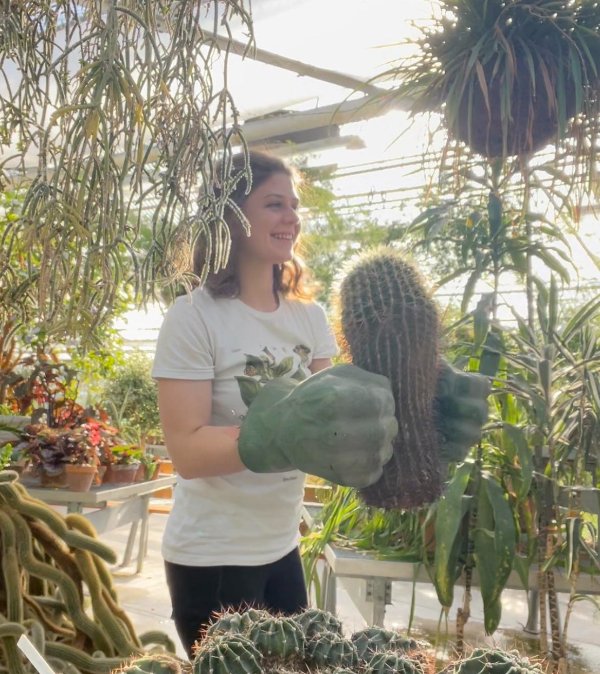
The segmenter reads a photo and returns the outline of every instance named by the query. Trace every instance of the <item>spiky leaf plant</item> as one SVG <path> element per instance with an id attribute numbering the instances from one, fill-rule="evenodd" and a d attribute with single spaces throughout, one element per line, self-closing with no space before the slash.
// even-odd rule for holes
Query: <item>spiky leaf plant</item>
<path id="1" fill-rule="evenodd" d="M 436 306 L 415 266 L 397 251 L 389 247 L 378 247 L 360 254 L 347 271 L 340 285 L 339 300 L 340 329 L 352 362 L 359 367 L 389 377 L 394 395 L 399 431 L 394 441 L 394 456 L 384 467 L 383 475 L 376 483 L 359 491 L 367 504 L 387 508 L 415 508 L 434 501 L 440 496 L 441 488 L 437 450 L 439 443 L 434 422 L 434 405 L 438 367 L 438 318 Z"/>

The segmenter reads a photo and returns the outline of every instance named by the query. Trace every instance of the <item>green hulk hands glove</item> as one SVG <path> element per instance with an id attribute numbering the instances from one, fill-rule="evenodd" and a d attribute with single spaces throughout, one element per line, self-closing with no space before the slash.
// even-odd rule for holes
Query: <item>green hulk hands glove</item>
<path id="1" fill-rule="evenodd" d="M 353 365 L 339 365 L 325 369 L 300 382 L 287 378 L 279 378 L 267 383 L 253 401 L 241 426 L 238 444 L 241 460 L 249 470 L 259 473 L 277 472 L 297 469 L 341 485 L 361 488 L 376 482 L 393 453 L 392 442 L 398 431 L 394 401 L 389 381 L 386 377 L 366 371 Z"/>
<path id="2" fill-rule="evenodd" d="M 481 440 L 483 426 L 487 420 L 489 412 L 487 400 L 491 386 L 488 378 L 477 373 L 460 371 L 442 359 L 439 369 L 436 396 L 436 426 L 441 438 L 439 454 L 443 474 L 448 463 L 463 461 L 471 447 Z"/>
<path id="3" fill-rule="evenodd" d="M 394 401 L 389 380 L 384 376 L 372 373 L 353 365 L 338 365 L 323 370 L 301 382 L 286 378 L 274 379 L 265 385 L 250 406 L 241 427 L 238 445 L 241 460 L 248 469 L 258 473 L 281 472 L 295 468 L 335 483 L 360 489 L 376 483 L 393 452 L 392 443 L 398 431 Z M 490 390 L 489 380 L 482 375 L 460 371 L 442 360 L 438 376 L 436 398 L 436 426 L 441 438 L 439 456 L 443 475 L 448 463 L 462 461 L 471 447 L 479 441 L 488 413 L 487 397 Z"/>

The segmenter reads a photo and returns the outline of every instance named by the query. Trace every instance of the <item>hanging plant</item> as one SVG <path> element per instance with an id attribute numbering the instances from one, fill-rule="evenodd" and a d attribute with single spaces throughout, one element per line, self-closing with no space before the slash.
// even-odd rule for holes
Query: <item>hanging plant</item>
<path id="1" fill-rule="evenodd" d="M 412 100 L 411 109 L 413 113 L 426 111 L 442 113 L 450 136 L 465 143 L 476 153 L 493 158 L 533 153 L 548 144 L 573 135 L 589 135 L 589 124 L 595 125 L 598 112 L 598 93 L 600 89 L 600 6 L 593 0 L 440 0 L 440 14 L 421 33 L 416 57 L 387 73 L 401 80 L 400 94 Z"/>
<path id="2" fill-rule="evenodd" d="M 0 9 L 0 69 L 3 85 L 0 89 L 0 189 L 18 189 L 24 203 L 15 218 L 2 223 L 0 234 L 3 254 L 0 258 L 0 295 L 8 296 L 3 289 L 13 287 L 13 307 L 34 303 L 36 318 L 48 333 L 90 336 L 110 316 L 125 287 L 130 286 L 139 301 L 154 296 L 158 285 L 192 282 L 188 277 L 194 240 L 208 229 L 205 218 L 197 216 L 200 204 L 206 217 L 220 220 L 230 192 L 213 193 L 213 160 L 222 152 L 229 153 L 240 144 L 238 115 L 227 87 L 227 49 L 220 49 L 214 33 L 232 34 L 232 22 L 252 38 L 251 18 L 246 0 L 146 0 L 59 2 L 3 3 Z M 227 261 L 228 233 L 224 227 L 212 247 L 222 253 L 208 262 L 216 270 Z M 140 244 L 145 226 L 152 233 L 146 249 Z"/>

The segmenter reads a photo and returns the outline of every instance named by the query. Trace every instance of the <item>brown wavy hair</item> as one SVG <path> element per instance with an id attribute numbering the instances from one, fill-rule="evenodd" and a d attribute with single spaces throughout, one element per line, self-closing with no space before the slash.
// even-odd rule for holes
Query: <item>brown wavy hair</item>
<path id="1" fill-rule="evenodd" d="M 231 175 L 242 174 L 229 198 L 241 209 L 250 194 L 274 174 L 282 173 L 290 177 L 298 189 L 301 184 L 301 177 L 298 171 L 278 157 L 262 151 L 251 151 L 246 154 L 242 152 L 231 157 Z M 240 292 L 240 282 L 238 274 L 237 263 L 241 238 L 245 236 L 244 227 L 239 215 L 232 207 L 225 206 L 224 217 L 231 235 L 231 248 L 227 264 L 217 272 L 209 271 L 204 284 L 213 297 L 236 298 Z M 284 296 L 305 300 L 312 299 L 313 293 L 306 286 L 306 270 L 300 257 L 294 252 L 292 259 L 281 264 L 273 265 L 273 289 Z M 202 270 L 207 268 L 208 258 L 207 238 L 203 235 L 196 243 L 193 257 L 194 273 L 199 276 Z M 213 236 L 215 233 L 216 223 L 212 222 L 208 224 Z M 213 189 L 216 197 L 221 194 L 219 185 L 215 185 Z M 216 167 L 215 176 L 221 176 L 222 164 Z M 248 184 L 247 167 L 250 173 L 250 191 L 246 194 Z"/>

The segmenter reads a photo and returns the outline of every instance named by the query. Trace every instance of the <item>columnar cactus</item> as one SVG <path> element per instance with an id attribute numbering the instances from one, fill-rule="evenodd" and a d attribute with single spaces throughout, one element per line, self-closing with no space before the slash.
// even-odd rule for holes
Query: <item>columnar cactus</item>
<path id="1" fill-rule="evenodd" d="M 361 255 L 347 273 L 340 286 L 339 303 L 342 338 L 354 364 L 369 371 L 387 376 L 390 380 L 395 400 L 399 431 L 394 443 L 394 456 L 384 468 L 383 476 L 374 484 L 359 491 L 366 504 L 388 508 L 414 508 L 435 501 L 442 491 L 437 453 L 438 439 L 434 421 L 434 409 L 438 364 L 438 316 L 435 304 L 427 292 L 416 268 L 391 248 L 380 247 Z"/>
<path id="2" fill-rule="evenodd" d="M 309 608 L 304 611 L 295 615 L 294 618 L 303 630 L 307 640 L 317 634 L 324 633 L 333 633 L 339 635 L 343 634 L 342 622 L 332 614 L 323 610 L 315 608 Z"/>
<path id="3" fill-rule="evenodd" d="M 530 661 L 526 658 L 521 658 L 518 653 L 513 651 L 509 652 L 497 649 L 474 649 L 468 657 L 453 665 L 449 671 L 453 674 L 481 674 L 482 672 L 486 674 L 542 674 L 542 670 L 539 665 Z"/>
<path id="4" fill-rule="evenodd" d="M 328 633 L 318 633 L 309 640 L 306 645 L 306 659 L 318 667 L 341 668 L 355 668 L 358 664 L 358 656 L 356 648 L 352 641 L 342 636 L 330 632 Z"/>
<path id="5" fill-rule="evenodd" d="M 203 640 L 197 647 L 193 663 L 193 674 L 262 674 L 262 655 L 250 640 L 240 635 L 232 635 L 226 634 Z"/>
<path id="6" fill-rule="evenodd" d="M 291 617 L 271 617 L 257 621 L 249 631 L 248 637 L 264 656 L 286 659 L 290 657 L 296 657 L 300 658 L 304 656 L 305 637 L 302 629 Z"/>

